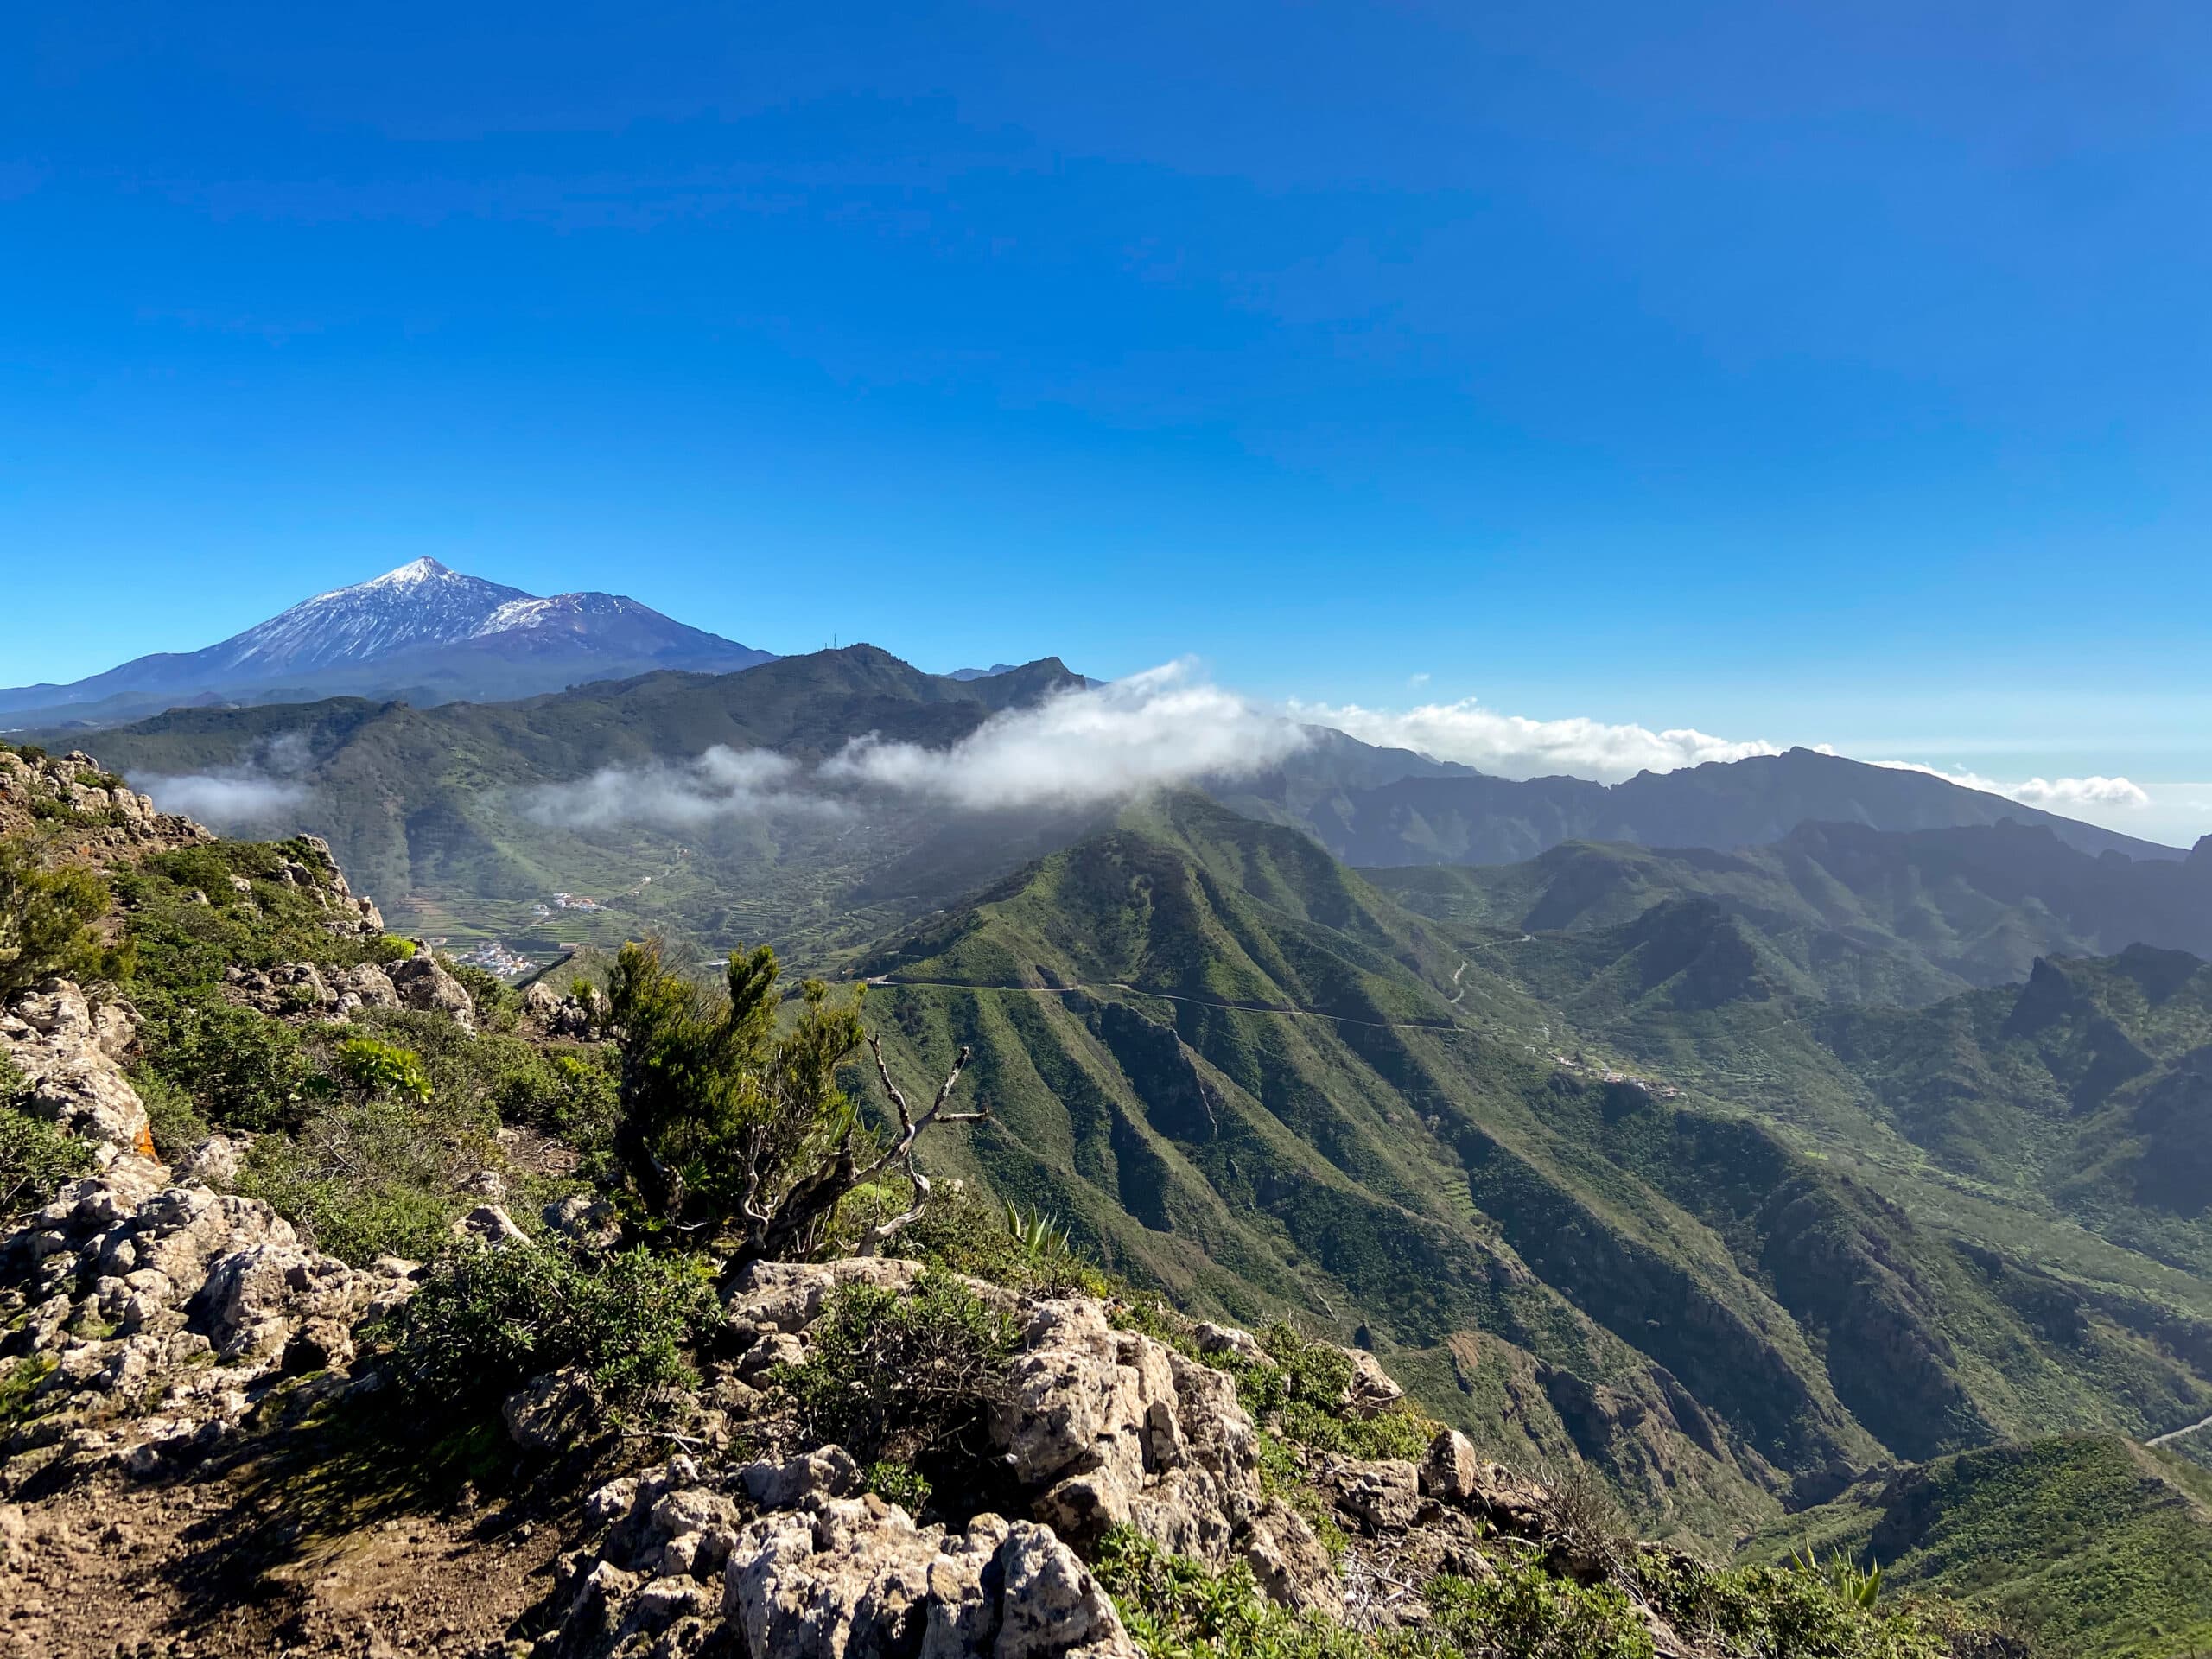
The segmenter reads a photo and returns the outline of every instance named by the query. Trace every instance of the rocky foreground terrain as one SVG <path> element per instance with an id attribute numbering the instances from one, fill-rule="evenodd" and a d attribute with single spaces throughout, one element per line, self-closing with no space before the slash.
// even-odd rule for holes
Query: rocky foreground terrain
<path id="1" fill-rule="evenodd" d="M 621 1139 L 633 1067 L 592 987 L 514 994 L 389 936 L 316 842 L 242 846 L 155 815 L 84 758 L 0 757 L 0 799 L 77 867 L 110 871 L 118 904 L 52 948 L 76 968 L 0 995 L 0 1111 L 12 1185 L 0 1246 L 0 1643 L 24 1654 L 293 1653 L 1040 1659 L 1178 1655 L 1898 1656 L 2011 1655 L 2024 1649 L 1959 1608 L 1871 1605 L 1847 1571 L 1722 1567 L 1630 1539 L 1587 1474 L 1516 1475 L 1414 1408 L 1374 1356 L 1277 1326 L 1256 1333 L 1197 1321 L 1084 1263 L 1050 1225 L 947 1188 L 855 1192 L 851 1205 L 914 1205 L 902 1254 L 868 1249 L 884 1229 L 837 1214 L 782 1258 L 719 1253 L 714 1237 L 645 1233 L 603 1147 Z"/>

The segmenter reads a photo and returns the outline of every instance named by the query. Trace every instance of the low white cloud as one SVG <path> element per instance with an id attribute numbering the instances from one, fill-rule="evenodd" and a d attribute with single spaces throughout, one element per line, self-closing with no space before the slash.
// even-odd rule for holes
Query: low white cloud
<path id="1" fill-rule="evenodd" d="M 2151 807 L 2153 799 L 2145 789 L 2126 778 L 2099 775 L 2049 779 L 2036 776 L 2020 783 L 2005 783 L 1969 771 L 1945 769 L 1921 763 L 1901 761 L 1879 761 L 1872 763 L 1891 769 L 1919 772 L 1965 787 L 2005 797 L 2031 806 L 2062 813 L 2092 809 L 2134 810 Z"/>
<path id="2" fill-rule="evenodd" d="M 1107 684 L 1059 692 L 1031 707 L 993 715 L 964 739 L 943 749 L 864 735 L 810 769 L 773 751 L 713 748 L 690 762 L 607 769 L 584 779 L 530 791 L 523 810 L 537 821 L 588 830 L 638 823 L 683 828 L 716 820 L 784 812 L 837 813 L 858 810 L 863 799 L 897 796 L 974 810 L 1102 803 L 1204 778 L 1242 776 L 1277 763 L 1307 741 L 1299 727 L 1207 682 L 1188 664 L 1177 662 Z"/>
<path id="3" fill-rule="evenodd" d="M 178 813 L 219 827 L 269 825 L 293 818 L 312 793 L 303 779 L 311 759 L 303 736 L 288 733 L 258 747 L 242 764 L 185 774 L 131 774 L 130 786 L 149 796 L 161 810 Z"/>
<path id="4" fill-rule="evenodd" d="M 687 829 L 713 821 L 791 810 L 817 813 L 837 810 L 836 803 L 794 790 L 800 769 L 796 761 L 766 749 L 737 750 L 718 744 L 689 762 L 603 769 L 584 779 L 534 788 L 524 796 L 524 813 L 538 823 L 576 829 L 604 829 L 627 823 Z"/>
<path id="5" fill-rule="evenodd" d="M 1033 708 L 995 715 L 960 742 L 943 750 L 866 738 L 852 742 L 820 768 L 824 782 L 916 794 L 970 809 L 1086 804 L 1137 795 L 1147 790 L 1204 778 L 1247 775 L 1280 762 L 1306 741 L 1299 728 L 1201 678 L 1187 662 L 1158 667 L 1108 684 L 1055 694 Z"/>
<path id="6" fill-rule="evenodd" d="M 1685 728 L 1656 730 L 1637 724 L 1613 724 L 1580 717 L 1546 720 L 1501 714 L 1470 699 L 1394 710 L 1346 705 L 1292 703 L 1298 718 L 1342 730 L 1374 745 L 1416 750 L 1434 759 L 1461 763 L 1493 775 L 1518 779 L 1561 773 L 1613 783 L 1642 771 L 1665 772 L 1710 762 L 1779 753 L 1777 747 L 1763 740 L 1735 741 Z"/>
<path id="7" fill-rule="evenodd" d="M 310 794 L 305 785 L 240 770 L 178 775 L 135 775 L 129 780 L 133 787 L 150 797 L 160 810 L 178 813 L 217 826 L 269 823 L 295 814 Z"/>

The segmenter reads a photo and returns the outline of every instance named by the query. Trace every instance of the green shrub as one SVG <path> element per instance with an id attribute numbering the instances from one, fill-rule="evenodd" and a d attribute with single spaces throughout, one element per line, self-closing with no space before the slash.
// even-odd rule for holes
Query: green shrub
<path id="1" fill-rule="evenodd" d="M 882 1459 L 868 1465 L 865 1474 L 867 1489 L 916 1515 L 922 1513 L 933 1494 L 931 1483 L 910 1464 L 898 1459 Z"/>
<path id="2" fill-rule="evenodd" d="M 344 1039 L 337 1046 L 335 1057 L 340 1075 L 367 1095 L 410 1097 L 418 1103 L 427 1103 L 432 1096 L 431 1083 L 420 1058 L 413 1051 L 363 1035 Z"/>
<path id="3" fill-rule="evenodd" d="M 96 874 L 79 867 L 42 869 L 29 847 L 19 840 L 0 840 L 0 997 L 57 976 L 82 981 L 102 972 L 104 950 L 92 925 L 107 914 L 111 902 L 109 890 Z"/>
<path id="4" fill-rule="evenodd" d="M 327 1100 L 315 1104 L 295 1135 L 265 1135 L 256 1140 L 238 1174 L 236 1191 L 266 1201 L 292 1222 L 317 1249 L 358 1265 L 387 1254 L 420 1260 L 448 1242 L 452 1221 L 480 1200 L 461 1190 L 461 1184 L 500 1160 L 496 1144 L 480 1128 L 405 1098 L 386 1096 L 361 1100 Z"/>
<path id="5" fill-rule="evenodd" d="M 1446 1576 L 1432 1580 L 1423 1593 L 1432 1610 L 1433 1631 L 1448 1647 L 1467 1655 L 1510 1654 L 1516 1659 L 1653 1659 L 1655 1643 L 1628 1596 L 1615 1584 L 1585 1585 L 1548 1574 L 1531 1560 L 1510 1557 L 1495 1562 L 1496 1576 L 1478 1583 Z"/>
<path id="6" fill-rule="evenodd" d="M 901 1255 L 1027 1294 L 1049 1295 L 1078 1292 L 1104 1298 L 1127 1287 L 1084 1260 L 1055 1224 L 1061 1249 L 1035 1249 L 1008 1224 L 1006 1209 L 992 1206 L 959 1184 L 941 1182 L 921 1216 L 897 1236 L 896 1250 Z M 890 1186 L 859 1189 L 847 1199 L 850 1215 L 841 1216 L 841 1234 L 855 1237 L 867 1223 L 886 1214 L 902 1214 L 912 1204 L 912 1186 L 900 1183 Z"/>
<path id="7" fill-rule="evenodd" d="M 519 994 L 497 976 L 480 967 L 441 957 L 438 963 L 460 982 L 474 1003 L 480 1025 L 489 1031 L 511 1032 L 517 1022 L 521 1005 Z"/>
<path id="8" fill-rule="evenodd" d="M 303 1049 L 298 1033 L 278 1020 L 229 1002 L 211 988 L 173 996 L 150 995 L 138 999 L 145 1020 L 141 1039 L 146 1056 L 144 1068 L 189 1098 L 195 1111 L 219 1127 L 257 1133 L 297 1124 L 309 1100 L 327 1090 L 327 1082 Z"/>
<path id="9" fill-rule="evenodd" d="M 1016 1339 L 1015 1324 L 950 1274 L 931 1270 L 906 1292 L 855 1282 L 842 1285 L 826 1300 L 821 1319 L 810 1328 L 808 1363 L 780 1371 L 774 1379 L 792 1412 L 801 1444 L 841 1444 L 865 1465 L 887 1459 L 913 1465 L 941 1490 L 970 1491 L 988 1444 L 982 1424 L 990 1405 L 1001 1394 Z"/>
<path id="10" fill-rule="evenodd" d="M 92 1167 L 91 1148 L 54 1124 L 9 1104 L 0 1103 L 0 1220 L 10 1219 L 43 1206 L 68 1181 Z M 19 1072 L 11 1085 L 6 1076 L 0 1076 L 0 1102 L 16 1092 L 22 1084 Z"/>
<path id="11" fill-rule="evenodd" d="M 130 1072 L 130 1080 L 146 1108 L 156 1155 L 164 1161 L 174 1162 L 179 1156 L 207 1140 L 213 1129 L 200 1114 L 191 1095 L 165 1076 L 141 1065 Z"/>
<path id="12" fill-rule="evenodd" d="M 504 1397 L 533 1376 L 570 1366 L 582 1369 L 612 1408 L 648 1415 L 666 1410 L 696 1378 L 686 1354 L 721 1323 L 709 1263 L 696 1258 L 634 1249 L 606 1255 L 543 1242 L 511 1243 L 492 1249 L 474 1242 L 448 1248 L 432 1262 L 423 1283 L 373 1340 L 408 1396 L 446 1406 L 476 1408 Z"/>
<path id="13" fill-rule="evenodd" d="M 1319 1615 L 1295 1615 L 1267 1601 L 1243 1561 L 1219 1567 L 1168 1554 L 1132 1529 L 1109 1530 L 1101 1544 L 1095 1569 L 1140 1651 L 1151 1659 L 1453 1659 L 1452 1650 L 1422 1634 L 1408 1631 L 1361 1632 Z"/>
<path id="14" fill-rule="evenodd" d="M 1958 1608 L 1881 1608 L 1847 1597 L 1821 1575 L 1766 1565 L 1717 1570 L 1685 1557 L 1646 1549 L 1634 1566 L 1636 1579 L 1645 1597 L 1676 1629 L 1697 1632 L 1719 1651 L 1729 1655 L 1775 1656 L 1777 1659 L 1939 1659 L 1954 1653 L 2005 1650 L 1980 1643 L 1995 1633 Z"/>

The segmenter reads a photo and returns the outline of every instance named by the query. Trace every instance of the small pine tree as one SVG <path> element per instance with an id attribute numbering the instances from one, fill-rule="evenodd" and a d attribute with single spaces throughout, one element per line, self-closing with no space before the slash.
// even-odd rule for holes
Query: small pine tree
<path id="1" fill-rule="evenodd" d="M 838 1084 L 837 1070 L 865 1040 L 858 998 L 835 1001 L 823 981 L 804 982 L 797 1020 L 782 1025 L 777 959 L 767 946 L 729 957 L 720 996 L 671 969 L 658 942 L 626 945 L 609 980 L 609 1017 L 621 1051 L 620 1111 L 613 1154 L 629 1201 L 648 1227 L 703 1243 L 728 1243 L 735 1262 L 800 1257 L 821 1247 L 840 1203 L 858 1186 L 903 1175 L 917 1192 L 913 1209 L 870 1226 L 859 1248 L 868 1255 L 918 1216 L 929 1196 L 929 1182 L 913 1165 L 914 1143 L 930 1124 L 983 1116 L 944 1109 L 967 1058 L 965 1049 L 930 1108 L 916 1119 L 876 1052 L 877 1069 L 899 1120 L 900 1133 L 887 1147 L 867 1147 L 856 1102 Z"/>

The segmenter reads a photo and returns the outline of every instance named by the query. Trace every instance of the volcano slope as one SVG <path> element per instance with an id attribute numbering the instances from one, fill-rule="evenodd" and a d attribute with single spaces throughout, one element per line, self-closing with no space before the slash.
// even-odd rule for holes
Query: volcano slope
<path id="1" fill-rule="evenodd" d="M 1521 949 L 1412 916 L 1299 833 L 1239 818 L 1196 797 L 1170 794 L 867 956 L 875 1016 L 898 1039 L 893 1068 L 918 1081 L 970 1045 L 978 1095 L 993 1114 L 942 1160 L 1008 1198 L 1059 1212 L 1104 1262 L 1197 1307 L 1249 1320 L 1288 1313 L 1382 1353 L 1430 1408 L 1518 1460 L 1586 1457 L 1606 1470 L 1644 1522 L 1710 1539 L 1840 1490 L 1867 1467 L 2060 1428 L 2099 1426 L 2140 1436 L 2212 1409 L 2212 1324 L 2129 1286 L 2093 1285 L 1888 1198 L 1878 1163 L 1840 1164 L 1781 1116 L 1745 1110 L 1732 1094 L 1637 1079 L 1590 1058 L 1559 984 L 1577 964 L 1543 939 Z M 1706 997 L 1732 982 L 1700 948 L 1643 993 L 1703 976 Z"/>

